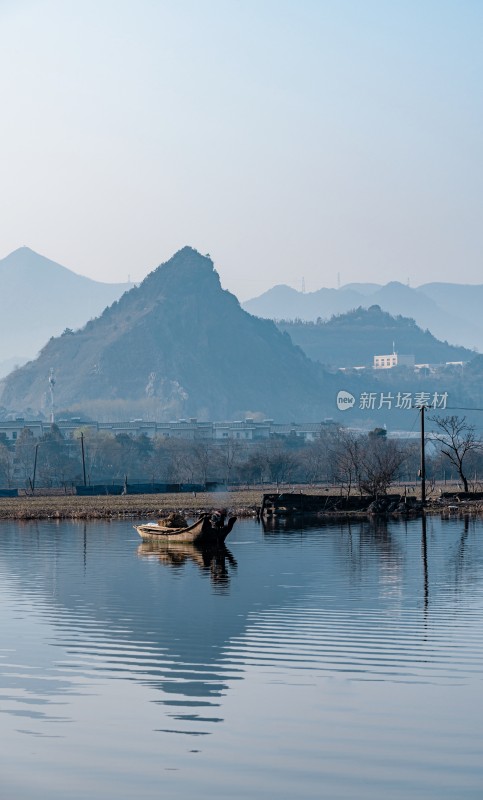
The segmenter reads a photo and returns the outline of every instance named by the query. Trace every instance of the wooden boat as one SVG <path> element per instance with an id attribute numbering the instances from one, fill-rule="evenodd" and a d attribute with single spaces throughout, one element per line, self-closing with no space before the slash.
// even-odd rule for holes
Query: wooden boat
<path id="1" fill-rule="evenodd" d="M 192 525 L 182 528 L 174 528 L 161 525 L 158 523 L 148 523 L 134 527 L 144 540 L 169 542 L 173 541 L 188 542 L 199 545 L 205 545 L 210 546 L 222 544 L 232 529 L 236 521 L 236 517 L 230 517 L 227 523 L 220 526 L 213 524 L 209 515 L 205 514 Z"/>

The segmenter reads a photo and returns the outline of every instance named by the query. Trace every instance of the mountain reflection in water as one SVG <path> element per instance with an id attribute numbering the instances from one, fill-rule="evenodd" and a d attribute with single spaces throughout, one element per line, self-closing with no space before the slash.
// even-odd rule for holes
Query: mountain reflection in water
<path id="1" fill-rule="evenodd" d="M 55 735 L 71 771 L 80 773 L 83 749 L 92 736 L 98 751 L 97 770 L 109 776 L 111 796 L 95 789 L 91 797 L 133 797 L 129 777 L 152 775 L 153 785 L 139 796 L 156 797 L 167 785 L 153 756 L 161 748 L 169 762 L 188 769 L 183 753 L 202 750 L 207 771 L 196 772 L 200 797 L 211 796 L 214 786 L 210 764 L 241 789 L 234 797 L 256 796 L 255 776 L 261 772 L 270 793 L 282 797 L 419 797 L 416 782 L 424 772 L 425 798 L 465 797 L 460 779 L 464 761 L 466 785 L 475 785 L 483 775 L 469 743 L 483 733 L 474 693 L 481 687 L 483 655 L 483 526 L 479 521 L 427 519 L 307 525 L 273 524 L 264 528 L 253 521 L 240 521 L 230 536 L 230 546 L 208 551 L 183 543 L 141 543 L 129 523 L 4 523 L 0 528 L 1 732 L 7 744 L 10 784 L 14 789 L 25 752 L 20 739 L 28 734 L 39 741 Z M 46 790 L 49 770 L 60 769 L 47 745 L 40 749 Z M 109 754 L 123 752 L 123 777 L 112 777 Z M 460 781 L 457 794 L 444 794 L 455 789 L 441 765 L 452 765 Z M 380 763 L 390 765 L 394 781 L 378 782 Z M 429 738 L 433 751 L 425 768 L 419 756 Z M 180 741 L 195 741 L 205 744 L 180 750 Z M 192 797 L 189 779 L 179 797 Z M 317 792 L 323 782 L 327 795 Z M 291 753 L 283 761 L 277 753 Z"/>

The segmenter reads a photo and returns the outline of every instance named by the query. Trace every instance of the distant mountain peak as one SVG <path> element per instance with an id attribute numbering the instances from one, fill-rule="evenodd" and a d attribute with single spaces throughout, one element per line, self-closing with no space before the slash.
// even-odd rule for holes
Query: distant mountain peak
<path id="1" fill-rule="evenodd" d="M 40 254 L 27 246 L 21 246 L 10 253 L 2 259 L 0 259 L 0 269 L 3 267 L 20 271 L 34 272 L 55 270 L 76 275 L 73 271 L 62 265 Z"/>
<path id="2" fill-rule="evenodd" d="M 213 264 L 210 254 L 203 255 L 195 248 L 189 245 L 185 245 L 170 258 L 168 262 L 174 262 L 178 260 L 187 258 L 193 260 L 207 261 Z"/>
<path id="3" fill-rule="evenodd" d="M 151 272 L 139 286 L 125 293 L 97 318 L 90 320 L 84 328 L 49 340 L 36 359 L 4 379 L 1 403 L 10 409 L 46 408 L 46 375 L 54 368 L 56 376 L 56 403 L 64 408 L 96 409 L 96 415 L 154 415 L 166 419 L 181 417 L 236 419 L 254 413 L 286 420 L 310 416 L 319 419 L 323 417 L 322 388 L 331 380 L 279 331 L 273 322 L 252 317 L 242 310 L 235 296 L 222 288 L 211 257 L 202 255 L 192 247 L 184 247 Z M 283 384 L 284 392 L 273 392 L 273 386 Z"/>
<path id="4" fill-rule="evenodd" d="M 186 291 L 191 294 L 196 293 L 201 297 L 201 293 L 220 288 L 220 281 L 219 276 L 214 267 L 213 261 L 209 255 L 203 255 L 193 247 L 185 246 L 175 253 L 171 258 L 154 269 L 140 285 L 142 293 L 157 293 L 169 291 Z"/>
<path id="5" fill-rule="evenodd" d="M 25 253 L 35 253 L 35 251 L 31 248 L 25 245 L 23 245 L 19 247 L 12 251 L 10 255 L 14 255 L 18 253 L 24 254 Z"/>
<path id="6" fill-rule="evenodd" d="M 52 335 L 58 335 L 66 328 L 74 329 L 86 324 L 89 319 L 98 316 L 105 308 L 119 298 L 130 286 L 126 284 L 106 284 L 78 274 L 64 266 L 45 257 L 26 246 L 21 246 L 0 260 L 0 280 L 4 296 L 15 301 L 4 304 L 0 321 L 0 361 L 20 356 L 33 357 Z M 20 326 L 18 322 L 18 312 L 19 302 L 28 324 Z"/>
<path id="7" fill-rule="evenodd" d="M 0 261 L 16 263 L 14 262 L 29 260 L 34 259 L 42 259 L 49 260 L 29 247 L 24 245 L 15 249 L 2 259 Z"/>
<path id="8" fill-rule="evenodd" d="M 185 246 L 178 251 L 168 260 L 162 263 L 154 269 L 152 274 L 160 270 L 183 269 L 203 269 L 213 271 L 214 267 L 213 261 L 209 255 L 203 255 L 193 247 L 189 246 Z"/>

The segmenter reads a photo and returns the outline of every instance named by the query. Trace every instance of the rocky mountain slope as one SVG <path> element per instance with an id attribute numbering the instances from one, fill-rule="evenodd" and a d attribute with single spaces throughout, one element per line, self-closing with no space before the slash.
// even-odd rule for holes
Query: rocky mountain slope
<path id="1" fill-rule="evenodd" d="M 186 246 L 145 278 L 141 285 L 132 289 L 79 331 L 68 331 L 47 343 L 36 360 L 15 371 L 2 382 L 0 404 L 8 409 L 23 412 L 48 414 L 51 402 L 48 379 L 52 369 L 55 381 L 54 400 L 56 409 L 78 410 L 99 419 L 125 419 L 136 415 L 163 420 L 184 417 L 196 417 L 200 419 L 231 419 L 256 414 L 288 421 L 295 419 L 321 419 L 325 412 L 321 398 L 323 390 L 332 379 L 306 357 L 271 321 L 254 318 L 242 309 L 234 296 L 222 289 L 211 259 Z"/>

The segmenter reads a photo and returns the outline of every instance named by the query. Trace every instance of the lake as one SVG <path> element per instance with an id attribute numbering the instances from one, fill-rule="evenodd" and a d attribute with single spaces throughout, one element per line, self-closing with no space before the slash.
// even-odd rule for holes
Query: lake
<path id="1" fill-rule="evenodd" d="M 237 522 L 224 551 L 206 555 L 189 546 L 162 551 L 142 542 L 129 522 L 78 523 L 58 522 L 0 524 L 0 672 L 1 796 L 10 800 L 131 798 L 301 798 L 481 800 L 483 792 L 483 523 L 478 520 L 443 520 L 431 517 L 423 521 L 273 527 L 266 530 L 253 520 Z"/>

